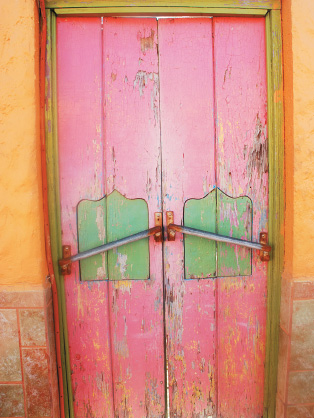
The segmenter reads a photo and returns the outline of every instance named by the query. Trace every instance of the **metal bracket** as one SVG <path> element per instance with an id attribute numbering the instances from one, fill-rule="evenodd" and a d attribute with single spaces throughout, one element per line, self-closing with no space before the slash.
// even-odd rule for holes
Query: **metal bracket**
<path id="1" fill-rule="evenodd" d="M 259 253 L 260 255 L 260 260 L 264 262 L 268 262 L 270 259 L 270 254 L 271 248 L 268 244 L 268 233 L 264 232 L 261 232 L 260 235 L 260 243 L 263 246 Z"/>
<path id="2" fill-rule="evenodd" d="M 167 211 L 166 214 L 167 232 L 167 237 L 168 241 L 175 241 L 175 237 L 176 235 L 175 230 L 174 230 L 170 228 L 169 229 L 169 225 L 174 223 L 174 215 L 173 211 Z"/>
<path id="3" fill-rule="evenodd" d="M 65 246 L 62 246 L 62 260 L 59 261 L 60 269 L 61 267 L 61 274 L 64 275 L 70 275 L 71 273 L 71 267 L 72 263 L 71 258 L 71 246 L 67 245 L 63 245 Z"/>
<path id="4" fill-rule="evenodd" d="M 154 216 L 155 220 L 155 226 L 160 226 L 161 228 L 161 232 L 157 232 L 154 236 L 155 243 L 156 242 L 162 242 L 163 240 L 162 223 L 162 213 L 160 212 L 155 212 Z"/>

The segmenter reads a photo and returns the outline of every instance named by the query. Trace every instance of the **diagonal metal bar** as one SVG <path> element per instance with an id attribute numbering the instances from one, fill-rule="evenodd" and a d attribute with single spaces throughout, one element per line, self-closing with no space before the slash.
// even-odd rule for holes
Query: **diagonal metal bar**
<path id="1" fill-rule="evenodd" d="M 104 252 L 118 247 L 127 244 L 143 239 L 148 237 L 162 232 L 162 226 L 157 226 L 152 228 L 151 228 L 118 240 L 87 250 L 63 259 L 59 260 L 59 264 L 61 267 L 69 264 L 73 262 L 81 260 Z"/>
<path id="2" fill-rule="evenodd" d="M 225 236 L 201 230 L 179 225 L 173 224 L 168 224 L 168 231 L 170 230 L 185 234 L 192 235 L 220 242 L 224 242 L 226 243 L 240 245 L 249 248 L 260 250 L 265 250 L 269 251 L 270 247 L 265 245 L 265 244 L 254 242 L 239 239 Z"/>

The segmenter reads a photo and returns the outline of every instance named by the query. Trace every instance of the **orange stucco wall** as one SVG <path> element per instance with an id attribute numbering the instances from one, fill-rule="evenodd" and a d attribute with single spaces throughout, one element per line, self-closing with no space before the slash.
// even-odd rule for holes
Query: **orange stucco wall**
<path id="1" fill-rule="evenodd" d="M 287 170 L 293 170 L 294 177 L 293 192 L 293 209 L 294 214 L 293 231 L 293 277 L 308 276 L 314 276 L 314 189 L 313 185 L 314 175 L 314 30 L 314 0 L 292 0 L 291 8 L 292 24 L 293 77 L 293 124 L 294 128 L 293 137 L 294 147 L 293 145 L 294 161 L 293 167 L 287 167 Z"/>
<path id="2" fill-rule="evenodd" d="M 39 90 L 38 67 L 38 19 L 37 2 L 33 0 L 0 1 L 0 44 L 1 48 L 0 77 L 1 94 L 0 99 L 0 140 L 1 144 L 0 163 L 0 229 L 1 233 L 0 244 L 0 284 L 24 287 L 42 284 L 47 273 L 44 242 L 41 185 L 40 147 L 39 136 Z"/>
<path id="3" fill-rule="evenodd" d="M 285 144 L 286 188 L 285 239 L 285 270 L 286 276 L 291 278 L 308 277 L 314 277 L 314 252 L 313 248 L 314 236 L 314 190 L 313 186 L 314 166 L 314 50 L 314 34 L 313 30 L 314 22 L 314 0 L 283 0 L 283 32 L 285 115 Z"/>

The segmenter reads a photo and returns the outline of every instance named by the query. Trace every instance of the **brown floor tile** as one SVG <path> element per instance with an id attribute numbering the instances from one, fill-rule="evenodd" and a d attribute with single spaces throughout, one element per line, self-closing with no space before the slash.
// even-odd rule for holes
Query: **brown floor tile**
<path id="1" fill-rule="evenodd" d="M 23 349 L 23 363 L 26 392 L 27 414 L 28 418 L 45 417 L 51 416 L 51 391 L 48 375 L 48 357 L 45 349 Z"/>
<path id="2" fill-rule="evenodd" d="M 30 309 L 24 310 L 20 309 L 20 320 L 21 338 L 21 342 L 22 346 L 46 346 L 45 326 L 44 309 Z"/>
<path id="3" fill-rule="evenodd" d="M 2 291 L 0 287 L 0 308 L 4 308 L 37 307 L 44 307 L 44 289 L 40 289 L 24 291 L 13 291 L 3 290 Z"/>
<path id="4" fill-rule="evenodd" d="M 299 279 L 299 280 L 294 281 L 293 287 L 293 291 L 294 295 L 293 296 L 294 299 L 314 299 L 314 280 L 304 279 L 303 280 Z"/>
<path id="5" fill-rule="evenodd" d="M 24 397 L 22 385 L 14 385 L 16 384 L 10 385 L 0 384 L 0 417 L 24 417 Z"/>
<path id="6" fill-rule="evenodd" d="M 292 322 L 291 345 L 291 351 L 290 370 L 299 370 L 314 369 L 314 300 L 301 300 L 293 302 L 293 317 Z"/>
<path id="7" fill-rule="evenodd" d="M 289 372 L 288 400 L 287 404 L 297 404 L 314 403 L 314 371 L 307 371 L 303 372 Z"/>
<path id="8" fill-rule="evenodd" d="M 0 312 L 0 381 L 13 382 L 22 380 L 21 370 L 21 366 L 18 331 L 16 310 L 6 309 L 2 309 Z"/>
<path id="9" fill-rule="evenodd" d="M 287 408 L 287 418 L 314 418 L 314 405 L 310 406 L 292 406 Z"/>

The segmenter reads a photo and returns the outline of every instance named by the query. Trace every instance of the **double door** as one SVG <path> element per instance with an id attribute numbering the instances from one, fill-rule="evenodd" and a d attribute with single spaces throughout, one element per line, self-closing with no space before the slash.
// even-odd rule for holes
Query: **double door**
<path id="1" fill-rule="evenodd" d="M 154 225 L 156 212 L 161 214 L 165 226 L 167 211 L 172 211 L 175 223 L 248 240 L 258 241 L 260 231 L 267 231 L 268 189 L 265 29 L 265 18 L 137 18 L 63 17 L 57 19 L 57 69 L 58 123 L 62 242 L 77 252 L 136 233 Z M 156 242 L 152 237 L 73 264 L 71 275 L 65 277 L 66 302 L 72 388 L 75 416 L 92 418 L 191 417 L 255 418 L 262 416 L 264 377 L 266 315 L 266 266 L 255 251 L 177 233 L 174 241 L 168 241 L 166 232 L 162 242 Z"/>

